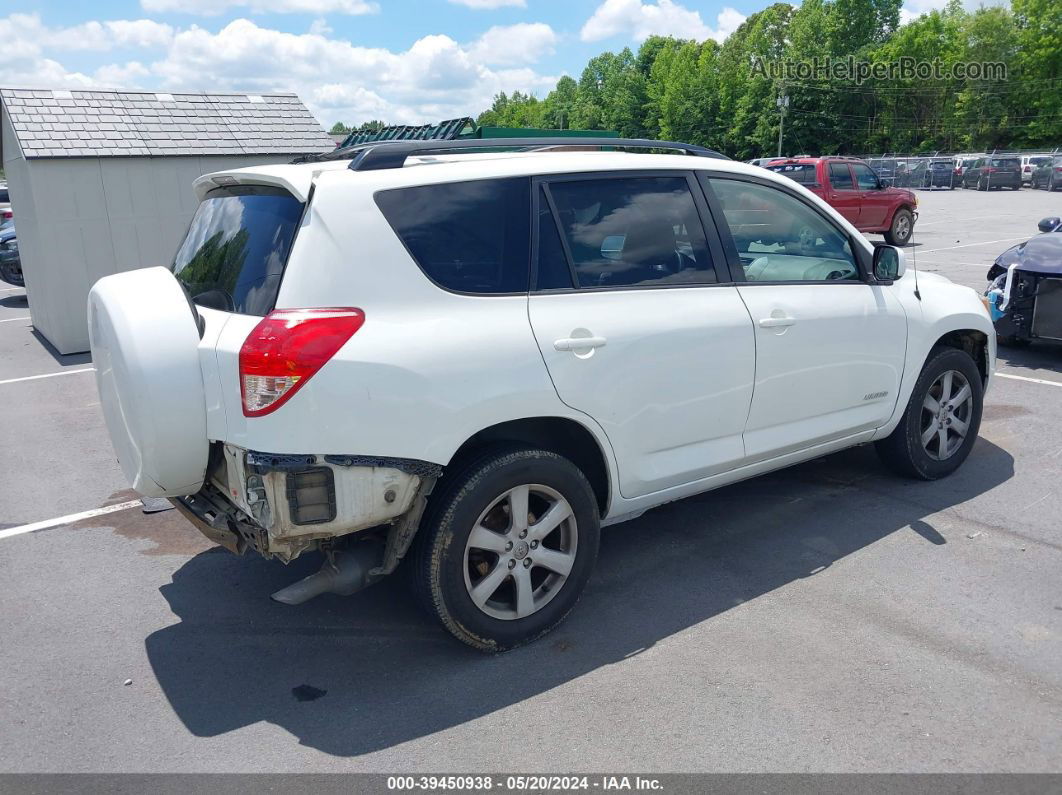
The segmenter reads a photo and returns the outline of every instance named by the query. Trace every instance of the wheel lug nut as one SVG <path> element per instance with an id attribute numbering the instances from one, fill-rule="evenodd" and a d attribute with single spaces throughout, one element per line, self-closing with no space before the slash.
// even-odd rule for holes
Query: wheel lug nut
<path id="1" fill-rule="evenodd" d="M 516 567 L 516 562 L 513 558 L 508 561 L 508 567 L 510 570 Z"/>
<path id="2" fill-rule="evenodd" d="M 525 568 L 530 568 L 532 564 L 532 560 L 529 558 L 525 558 L 524 563 L 525 564 L 523 564 Z"/>
<path id="3" fill-rule="evenodd" d="M 532 549 L 536 549 L 540 543 L 536 540 L 532 540 L 530 543 L 530 548 Z"/>
<path id="4" fill-rule="evenodd" d="M 512 550 L 513 546 L 513 542 L 509 541 L 506 545 L 505 549 L 508 551 Z"/>
<path id="5" fill-rule="evenodd" d="M 527 535 L 527 529 L 523 530 L 519 533 L 519 538 L 524 539 Z"/>

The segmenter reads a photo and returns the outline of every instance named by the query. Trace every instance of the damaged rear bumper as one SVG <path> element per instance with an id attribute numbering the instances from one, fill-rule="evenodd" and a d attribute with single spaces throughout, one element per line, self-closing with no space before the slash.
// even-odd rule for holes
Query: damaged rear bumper
<path id="1" fill-rule="evenodd" d="M 198 494 L 173 500 L 175 505 L 206 537 L 240 555 L 249 547 L 266 556 L 288 561 L 323 542 L 371 528 L 400 524 L 424 499 L 443 469 L 439 465 L 418 460 L 355 455 L 300 455 L 260 453 L 221 443 L 213 443 L 205 486 Z"/>

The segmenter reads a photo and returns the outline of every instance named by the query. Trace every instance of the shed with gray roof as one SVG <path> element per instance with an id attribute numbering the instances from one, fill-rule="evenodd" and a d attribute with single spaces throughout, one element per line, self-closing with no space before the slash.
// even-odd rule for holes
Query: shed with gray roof
<path id="1" fill-rule="evenodd" d="M 108 90 L 1 89 L 0 94 L 0 156 L 10 191 L 33 326 L 63 354 L 87 350 L 86 301 L 91 284 L 104 275 L 151 265 L 169 265 L 198 204 L 191 184 L 196 177 L 216 170 L 289 161 L 295 156 L 330 151 L 335 142 L 294 94 L 259 94 L 164 93 Z"/>

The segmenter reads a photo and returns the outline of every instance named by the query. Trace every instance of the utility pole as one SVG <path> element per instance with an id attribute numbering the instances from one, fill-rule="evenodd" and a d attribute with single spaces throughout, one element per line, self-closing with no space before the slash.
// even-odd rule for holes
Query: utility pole
<path id="1" fill-rule="evenodd" d="M 790 98 L 785 92 L 784 83 L 780 89 L 779 95 L 776 99 L 776 104 L 780 111 L 778 146 L 778 157 L 782 157 L 783 145 L 783 139 L 784 121 L 786 110 L 789 106 Z"/>

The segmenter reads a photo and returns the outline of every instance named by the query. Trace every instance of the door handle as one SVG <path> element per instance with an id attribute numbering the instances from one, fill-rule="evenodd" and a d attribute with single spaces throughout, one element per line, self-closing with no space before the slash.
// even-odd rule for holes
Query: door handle
<path id="1" fill-rule="evenodd" d="M 785 327 L 794 325 L 796 322 L 796 318 L 790 317 L 770 317 L 766 318 L 763 318 L 758 321 L 759 326 L 763 328 Z"/>
<path id="2" fill-rule="evenodd" d="M 554 341 L 554 348 L 558 351 L 569 351 L 590 348 L 596 348 L 605 346 L 607 341 L 605 337 L 591 336 L 590 337 L 568 338 L 558 339 Z"/>

